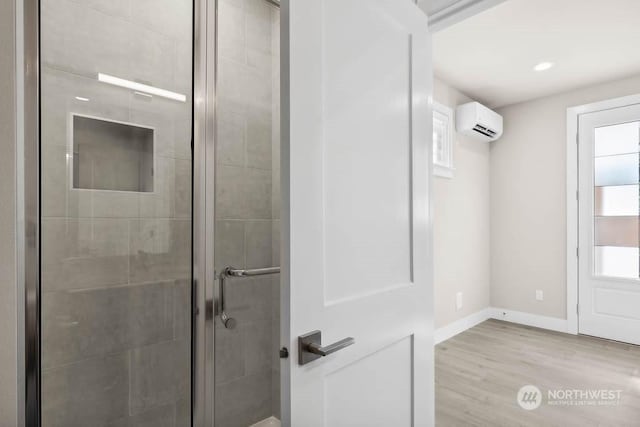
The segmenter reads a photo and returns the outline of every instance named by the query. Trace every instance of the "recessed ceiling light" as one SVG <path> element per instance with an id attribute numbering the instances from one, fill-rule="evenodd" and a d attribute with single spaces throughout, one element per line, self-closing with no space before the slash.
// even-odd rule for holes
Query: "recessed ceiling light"
<path id="1" fill-rule="evenodd" d="M 86 102 L 90 101 L 89 100 L 89 99 L 84 97 L 76 96 L 75 99 L 79 101 Z"/>
<path id="2" fill-rule="evenodd" d="M 554 63 L 550 62 L 542 62 L 536 65 L 535 64 L 534 70 L 537 71 L 544 71 L 549 69 L 553 67 L 554 65 Z"/>

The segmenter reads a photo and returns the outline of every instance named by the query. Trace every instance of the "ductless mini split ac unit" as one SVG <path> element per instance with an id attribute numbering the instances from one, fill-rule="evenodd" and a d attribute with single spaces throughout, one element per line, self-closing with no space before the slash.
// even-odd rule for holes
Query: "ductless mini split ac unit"
<path id="1" fill-rule="evenodd" d="M 484 141 L 494 141 L 500 138 L 503 132 L 503 119 L 501 115 L 481 104 L 477 102 L 471 102 L 458 106 L 456 110 L 456 129 L 459 133 Z"/>

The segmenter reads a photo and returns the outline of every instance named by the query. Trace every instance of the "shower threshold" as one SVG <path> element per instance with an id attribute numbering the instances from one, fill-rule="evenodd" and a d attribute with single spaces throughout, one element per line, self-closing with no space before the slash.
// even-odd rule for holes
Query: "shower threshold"
<path id="1" fill-rule="evenodd" d="M 272 416 L 256 423 L 249 427 L 281 427 L 281 422 L 276 417 Z"/>

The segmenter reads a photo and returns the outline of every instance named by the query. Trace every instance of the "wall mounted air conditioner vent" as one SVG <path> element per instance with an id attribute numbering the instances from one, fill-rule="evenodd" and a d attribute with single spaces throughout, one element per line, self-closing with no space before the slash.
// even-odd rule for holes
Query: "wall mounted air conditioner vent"
<path id="1" fill-rule="evenodd" d="M 456 112 L 456 129 L 459 133 L 485 141 L 495 141 L 503 134 L 503 117 L 478 102 L 470 102 L 457 107 Z"/>

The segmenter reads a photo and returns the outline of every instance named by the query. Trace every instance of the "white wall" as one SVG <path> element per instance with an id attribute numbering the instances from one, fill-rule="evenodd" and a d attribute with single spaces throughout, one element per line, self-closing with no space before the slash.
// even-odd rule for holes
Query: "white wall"
<path id="1" fill-rule="evenodd" d="M 491 306 L 565 319 L 566 315 L 566 111 L 567 107 L 623 96 L 640 93 L 640 76 L 638 76 L 513 105 L 497 110 L 504 116 L 505 132 L 501 139 L 491 143 Z M 535 301 L 535 289 L 544 290 L 544 301 Z"/>
<path id="2" fill-rule="evenodd" d="M 15 13 L 13 1 L 1 1 L 0 6 L 0 77 L 0 139 L 0 427 L 16 426 L 17 404 L 17 324 L 16 311 L 17 307 L 16 294 L 15 245 L 15 191 L 16 187 L 15 174 L 15 63 L 15 38 L 14 27 Z"/>
<path id="3" fill-rule="evenodd" d="M 452 179 L 436 177 L 434 181 L 434 244 L 435 318 L 436 328 L 440 328 L 489 306 L 490 280 L 490 205 L 489 166 L 490 144 L 474 140 L 454 132 L 454 175 Z M 440 80 L 434 79 L 434 100 L 455 109 L 457 105 L 471 101 L 468 97 Z M 456 294 L 459 290 L 463 292 L 463 309 L 456 311 Z"/>

